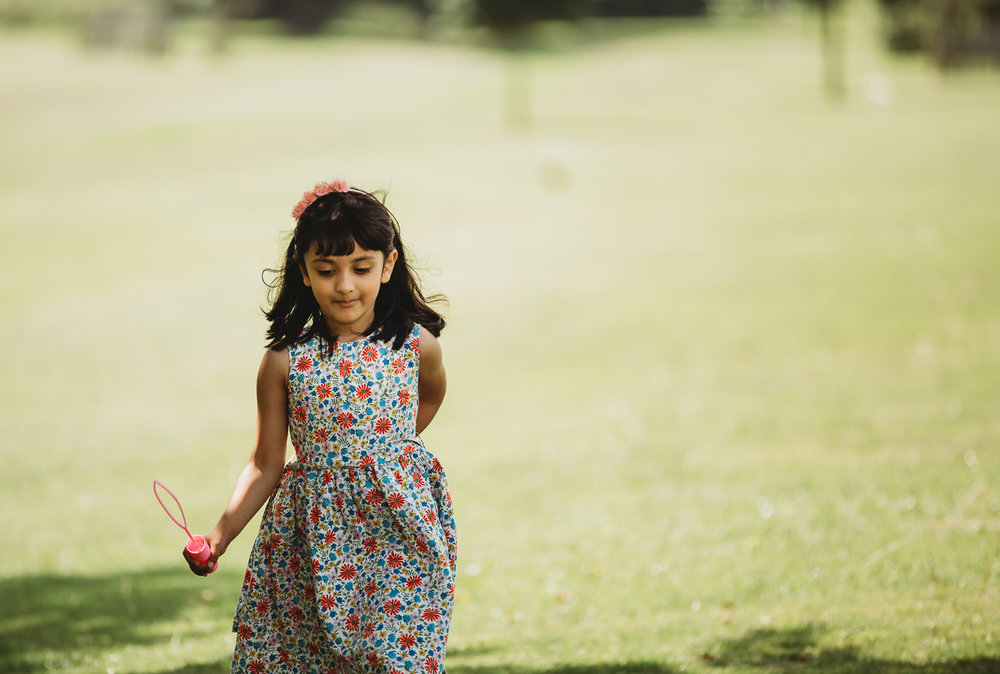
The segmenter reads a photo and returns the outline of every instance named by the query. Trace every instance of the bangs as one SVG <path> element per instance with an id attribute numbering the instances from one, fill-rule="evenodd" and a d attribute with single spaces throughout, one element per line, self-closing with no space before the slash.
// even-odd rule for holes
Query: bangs
<path id="1" fill-rule="evenodd" d="M 363 244 L 359 244 L 353 235 L 344 227 L 326 227 L 316 232 L 310 245 L 315 242 L 318 256 L 347 256 L 352 254 L 358 245 L 362 248 L 368 248 Z"/>
<path id="2" fill-rule="evenodd" d="M 352 254 L 357 246 L 365 250 L 380 251 L 387 254 L 394 248 L 395 229 L 390 217 L 380 204 L 378 209 L 366 208 L 364 203 L 350 203 L 343 200 L 329 209 L 327 198 L 322 198 L 308 208 L 300 222 L 303 253 L 315 243 L 319 256 L 347 256 Z M 306 217 L 312 214 L 319 217 Z"/>

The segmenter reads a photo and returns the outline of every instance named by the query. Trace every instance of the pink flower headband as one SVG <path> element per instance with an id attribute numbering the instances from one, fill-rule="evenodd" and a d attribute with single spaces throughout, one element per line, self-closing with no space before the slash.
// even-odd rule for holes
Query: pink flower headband
<path id="1" fill-rule="evenodd" d="M 293 218 L 298 219 L 307 207 L 320 197 L 335 192 L 348 192 L 351 188 L 348 182 L 342 179 L 337 179 L 331 182 L 318 182 L 312 190 L 304 193 L 303 198 L 297 203 L 292 212 Z"/>

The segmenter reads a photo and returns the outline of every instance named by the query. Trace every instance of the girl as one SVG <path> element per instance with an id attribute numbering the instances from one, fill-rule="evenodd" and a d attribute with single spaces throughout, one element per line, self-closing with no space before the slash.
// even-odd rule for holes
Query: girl
<path id="1" fill-rule="evenodd" d="M 232 672 L 371 672 L 437 674 L 442 671 L 454 593 L 456 543 L 451 501 L 442 467 L 417 435 L 431 422 L 444 397 L 446 382 L 438 336 L 446 323 L 424 298 L 407 262 L 395 218 L 375 196 L 339 181 L 317 184 L 292 211 L 297 221 L 267 315 L 269 343 L 257 377 L 258 419 L 255 448 L 216 527 L 206 537 L 213 554 L 203 566 L 184 551 L 193 572 L 205 576 L 266 500 L 267 504 L 249 562 L 233 625 L 237 636 Z M 285 465 L 286 434 L 290 433 L 297 460 Z"/>

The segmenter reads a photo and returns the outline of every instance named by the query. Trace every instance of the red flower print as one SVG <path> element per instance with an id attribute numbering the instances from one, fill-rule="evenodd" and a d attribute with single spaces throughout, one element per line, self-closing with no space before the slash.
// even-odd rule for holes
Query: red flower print
<path id="1" fill-rule="evenodd" d="M 378 350 L 374 347 L 369 345 L 364 348 L 362 352 L 362 359 L 366 362 L 373 362 L 377 360 L 378 354 Z"/>
<path id="2" fill-rule="evenodd" d="M 399 392 L 398 397 L 400 404 L 405 405 L 409 404 L 412 396 L 411 393 L 408 389 L 404 389 Z"/>
<path id="3" fill-rule="evenodd" d="M 413 590 L 419 588 L 422 584 L 423 578 L 419 575 L 412 575 L 406 579 L 406 583 L 409 589 Z"/>
<path id="4" fill-rule="evenodd" d="M 380 491 L 374 488 L 367 491 L 365 496 L 365 500 L 369 503 L 373 505 L 378 505 L 382 500 L 382 496 Z"/>
<path id="5" fill-rule="evenodd" d="M 369 653 L 367 657 L 369 665 L 373 670 L 377 670 L 380 666 L 381 662 L 378 653 L 373 651 Z"/>
<path id="6" fill-rule="evenodd" d="M 392 361 L 392 367 L 395 374 L 402 374 L 406 368 L 406 364 L 404 358 L 397 358 Z"/>
<path id="7" fill-rule="evenodd" d="M 307 411 L 305 407 L 300 406 L 296 407 L 293 413 L 293 416 L 295 420 L 301 423 L 305 423 L 307 420 Z"/>
<path id="8" fill-rule="evenodd" d="M 324 540 L 327 545 L 332 545 L 336 540 L 336 535 L 335 531 L 331 530 L 327 530 L 324 537 Z"/>
<path id="9" fill-rule="evenodd" d="M 348 377 L 351 373 L 354 367 L 354 363 L 346 359 L 340 361 L 339 366 L 339 372 L 342 377 Z"/>
<path id="10" fill-rule="evenodd" d="M 438 670 L 438 661 L 432 657 L 428 657 L 425 662 L 424 667 L 425 671 L 429 674 L 437 674 Z"/>
<path id="11" fill-rule="evenodd" d="M 408 467 L 409 463 L 406 457 L 401 455 L 398 459 L 398 463 L 401 469 L 405 470 Z"/>
<path id="12" fill-rule="evenodd" d="M 373 468 L 375 465 L 375 460 L 369 455 L 367 455 L 362 458 L 360 463 L 362 467 L 367 468 Z"/>
<path id="13" fill-rule="evenodd" d="M 269 560 L 273 552 L 279 549 L 281 540 L 278 535 L 272 535 L 266 542 L 262 543 L 262 549 Z"/>
<path id="14" fill-rule="evenodd" d="M 313 566 L 313 573 L 314 575 L 318 575 L 320 570 L 320 564 L 318 560 L 313 560 L 312 564 Z M 309 586 L 307 587 L 311 587 L 313 586 Z"/>
<path id="15" fill-rule="evenodd" d="M 376 624 L 372 623 L 368 623 L 363 631 L 364 637 L 369 638 L 375 633 L 376 629 Z"/>
<path id="16" fill-rule="evenodd" d="M 415 338 L 410 341 L 410 343 L 411 349 L 415 352 L 419 354 L 419 338 Z"/>
<path id="17" fill-rule="evenodd" d="M 322 607 L 326 610 L 330 610 L 334 608 L 336 604 L 336 600 L 333 596 L 328 594 L 324 594 L 321 598 L 320 602 Z"/>
<path id="18" fill-rule="evenodd" d="M 376 433 L 381 434 L 385 434 L 389 432 L 391 428 L 391 420 L 385 417 L 381 417 L 376 421 L 375 428 Z"/>
<path id="19" fill-rule="evenodd" d="M 346 429 L 350 428 L 354 423 L 354 418 L 352 414 L 345 412 L 341 412 L 337 417 L 338 423 L 341 428 Z"/>
<path id="20" fill-rule="evenodd" d="M 290 657 L 287 651 L 283 648 L 279 648 L 279 655 L 278 653 L 279 661 L 283 664 L 288 664 L 290 660 Z"/>
<path id="21" fill-rule="evenodd" d="M 314 441 L 317 443 L 324 443 L 328 441 L 328 437 L 329 433 L 327 428 L 321 428 L 314 431 Z"/>
<path id="22" fill-rule="evenodd" d="M 260 660 L 253 660 L 249 665 L 249 671 L 253 674 L 264 674 L 265 670 L 265 664 Z"/>
<path id="23" fill-rule="evenodd" d="M 427 543 L 422 539 L 418 539 L 415 544 L 418 551 L 422 553 L 427 553 L 429 549 Z"/>
<path id="24" fill-rule="evenodd" d="M 404 674 L 401 670 L 394 668 L 393 669 L 389 671 L 391 672 L 388 674 Z"/>
<path id="25" fill-rule="evenodd" d="M 389 496 L 387 500 L 390 507 L 395 508 L 401 508 L 405 503 L 405 498 L 402 494 L 398 493 L 394 493 Z"/>
<path id="26" fill-rule="evenodd" d="M 338 494 L 335 500 L 338 508 L 339 509 L 343 510 L 345 505 L 345 503 L 342 495 Z"/>
<path id="27" fill-rule="evenodd" d="M 402 609 L 402 604 L 399 600 L 391 599 L 385 603 L 384 608 L 385 611 L 388 615 L 393 616 L 397 615 Z"/>
<path id="28" fill-rule="evenodd" d="M 366 595 L 370 597 L 378 591 L 377 585 L 375 581 L 369 581 L 369 583 L 365 586 L 364 591 Z"/>
<path id="29" fill-rule="evenodd" d="M 349 580 L 353 579 L 356 575 L 356 567 L 351 564 L 344 564 L 340 569 L 339 574 L 340 578 L 344 580 Z"/>
<path id="30" fill-rule="evenodd" d="M 360 618 L 356 615 L 352 615 L 348 617 L 345 626 L 347 630 L 352 631 L 357 631 L 360 626 Z"/>
<path id="31" fill-rule="evenodd" d="M 301 622 L 304 618 L 304 611 L 300 607 L 294 606 L 289 612 L 289 617 L 295 622 Z"/>
<path id="32" fill-rule="evenodd" d="M 415 637 L 411 634 L 401 634 L 399 641 L 400 646 L 404 649 L 413 647 L 416 643 Z"/>
<path id="33" fill-rule="evenodd" d="M 320 522 L 322 512 L 318 506 L 314 506 L 311 510 L 309 516 L 310 520 L 314 525 Z"/>
<path id="34" fill-rule="evenodd" d="M 373 536 L 365 538 L 363 542 L 364 546 L 365 552 L 370 554 L 378 551 L 379 545 L 378 540 Z"/>
<path id="35" fill-rule="evenodd" d="M 426 522 L 430 524 L 434 524 L 437 520 L 437 515 L 435 511 L 429 509 L 424 512 L 423 518 Z"/>
<path id="36" fill-rule="evenodd" d="M 316 390 L 318 397 L 322 400 L 329 398 L 332 394 L 332 386 L 328 383 L 324 383 L 317 386 Z"/>
<path id="37" fill-rule="evenodd" d="M 398 568 L 404 564 L 404 558 L 400 554 L 396 553 L 390 553 L 387 559 L 388 566 L 391 568 Z"/>
<path id="38" fill-rule="evenodd" d="M 427 608 L 423 613 L 423 618 L 428 621 L 437 621 L 441 616 L 441 611 L 435 608 Z"/>
<path id="39" fill-rule="evenodd" d="M 312 367 L 312 363 L 311 359 L 307 356 L 301 356 L 297 361 L 296 366 L 297 370 L 302 371 L 307 371 Z"/>
<path id="40" fill-rule="evenodd" d="M 246 640 L 251 638 L 253 633 L 252 629 L 248 625 L 244 624 L 240 624 L 238 628 L 238 637 L 241 639 Z"/>
<path id="41" fill-rule="evenodd" d="M 331 471 L 327 470 L 323 472 L 322 479 L 323 484 L 329 485 L 333 480 Z"/>
<path id="42" fill-rule="evenodd" d="M 364 401 L 371 397 L 372 393 L 371 386 L 364 384 L 357 387 L 356 391 L 356 395 L 358 399 Z"/>
<path id="43" fill-rule="evenodd" d="M 257 614 L 263 616 L 268 612 L 269 606 L 269 602 L 266 600 L 260 600 L 256 606 L 256 610 Z"/>
<path id="44" fill-rule="evenodd" d="M 412 480 L 413 478 L 414 484 L 418 487 L 422 487 L 424 484 L 424 480 L 419 470 L 415 470 L 412 475 Z"/>
<path id="45" fill-rule="evenodd" d="M 443 472 L 443 466 L 435 456 L 432 463 L 432 466 L 436 471 Z"/>
<path id="46" fill-rule="evenodd" d="M 310 653 L 314 657 L 318 655 L 320 650 L 318 644 L 314 642 L 309 642 L 307 646 Z"/>

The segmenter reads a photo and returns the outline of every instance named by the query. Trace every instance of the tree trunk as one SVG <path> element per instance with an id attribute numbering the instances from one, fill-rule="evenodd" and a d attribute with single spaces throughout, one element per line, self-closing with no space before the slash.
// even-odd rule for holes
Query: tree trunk
<path id="1" fill-rule="evenodd" d="M 517 50 L 510 50 L 506 54 L 507 73 L 504 92 L 504 120 L 508 129 L 517 132 L 528 132 L 532 126 L 533 88 L 530 55 Z"/>
<path id="2" fill-rule="evenodd" d="M 824 93 L 829 100 L 836 102 L 844 101 L 846 91 L 844 67 L 845 56 L 843 31 L 833 12 L 833 0 L 821 0 L 819 4 L 821 25 L 822 57 L 822 78 Z"/>
<path id="3" fill-rule="evenodd" d="M 231 14 L 230 0 L 214 0 L 212 6 L 210 40 L 210 49 L 213 54 L 220 55 L 227 51 L 229 37 Z"/>

